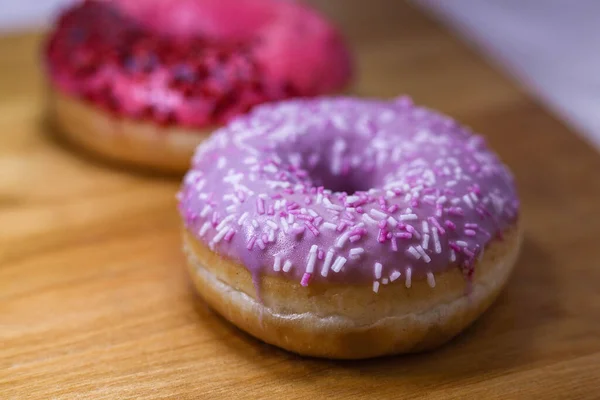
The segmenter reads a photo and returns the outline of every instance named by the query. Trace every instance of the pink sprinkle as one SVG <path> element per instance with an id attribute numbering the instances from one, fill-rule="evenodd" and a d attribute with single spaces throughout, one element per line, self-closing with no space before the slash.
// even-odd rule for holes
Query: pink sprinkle
<path id="1" fill-rule="evenodd" d="M 305 203 L 308 205 L 310 205 L 312 201 L 311 197 L 307 196 L 306 198 L 305 196 Z"/>
<path id="2" fill-rule="evenodd" d="M 394 204 L 387 208 L 388 213 L 392 213 L 397 211 L 399 209 L 398 205 Z"/>
<path id="3" fill-rule="evenodd" d="M 318 249 L 317 257 L 319 260 L 323 260 L 324 258 L 324 251 L 322 249 Z"/>
<path id="4" fill-rule="evenodd" d="M 419 206 L 419 201 L 416 199 L 412 199 L 410 202 L 410 206 L 414 208 L 420 207 Z"/>
<path id="5" fill-rule="evenodd" d="M 268 235 L 264 233 L 263 233 L 261 238 L 264 243 L 267 243 L 268 241 Z"/>
<path id="6" fill-rule="evenodd" d="M 395 237 L 396 237 L 403 239 L 411 239 L 413 235 L 411 234 L 413 233 L 405 232 L 397 232 L 396 234 L 395 232 Z"/>
<path id="7" fill-rule="evenodd" d="M 387 224 L 387 219 L 382 219 L 384 220 L 380 220 L 378 224 L 379 228 L 384 229 Z"/>
<path id="8" fill-rule="evenodd" d="M 297 214 L 296 217 L 298 219 L 308 221 L 313 221 L 314 219 L 315 218 L 309 215 L 303 214 Z"/>
<path id="9" fill-rule="evenodd" d="M 342 232 L 346 227 L 347 226 L 346 222 L 343 222 L 343 221 L 337 226 L 336 230 L 339 232 Z"/>
<path id="10" fill-rule="evenodd" d="M 301 280 L 301 285 L 305 287 L 308 286 L 311 276 L 311 274 L 309 273 L 304 273 L 304 274 Z"/>
<path id="11" fill-rule="evenodd" d="M 436 189 L 432 187 L 428 187 L 426 188 L 425 188 L 421 191 L 425 194 L 431 194 L 435 192 L 436 190 Z"/>
<path id="12" fill-rule="evenodd" d="M 323 218 L 319 216 L 320 217 L 315 218 L 314 223 L 314 224 L 318 226 L 323 220 Z"/>
<path id="13" fill-rule="evenodd" d="M 456 226 L 452 221 L 448 220 L 445 221 L 445 226 L 449 229 L 454 231 L 455 229 L 456 231 Z"/>
<path id="14" fill-rule="evenodd" d="M 443 205 L 439 204 L 436 206 L 436 210 L 435 215 L 437 218 L 441 218 L 442 216 L 442 206 Z"/>
<path id="15" fill-rule="evenodd" d="M 387 239 L 391 239 L 393 236 L 392 232 L 387 232 L 386 237 Z"/>
<path id="16" fill-rule="evenodd" d="M 398 251 L 397 242 L 396 237 L 392 237 L 391 242 L 391 246 L 393 251 Z"/>
<path id="17" fill-rule="evenodd" d="M 463 212 L 462 208 L 458 207 L 451 207 L 448 209 L 448 213 L 452 215 L 460 216 L 464 216 L 464 212 Z"/>
<path id="18" fill-rule="evenodd" d="M 386 231 L 384 229 L 380 229 L 378 235 L 378 240 L 380 243 L 384 243 L 386 239 Z"/>
<path id="19" fill-rule="evenodd" d="M 300 206 L 299 204 L 295 202 L 290 202 L 292 203 L 288 203 L 287 206 L 288 211 L 293 210 L 299 208 L 300 208 Z"/>
<path id="20" fill-rule="evenodd" d="M 259 197 L 257 200 L 257 210 L 260 215 L 264 214 L 265 212 L 265 208 L 264 199 L 263 199 Z"/>
<path id="21" fill-rule="evenodd" d="M 267 214 L 270 215 L 274 215 L 274 207 L 271 203 L 271 205 L 269 205 Z"/>
<path id="22" fill-rule="evenodd" d="M 475 231 L 470 229 L 467 229 L 464 231 L 465 235 L 470 236 L 476 236 L 476 232 Z"/>
<path id="23" fill-rule="evenodd" d="M 471 258 L 474 257 L 475 254 L 472 251 L 465 247 L 464 249 L 463 247 L 463 250 L 464 254 Z"/>
<path id="24" fill-rule="evenodd" d="M 457 252 L 458 252 L 462 251 L 461 247 L 456 244 L 452 242 L 450 242 L 449 245 L 450 248 Z"/>
<path id="25" fill-rule="evenodd" d="M 438 230 L 441 235 L 443 235 L 445 234 L 445 230 L 439 223 L 436 218 L 432 217 L 429 217 L 428 219 Z"/>
<path id="26" fill-rule="evenodd" d="M 319 231 L 313 224 L 308 221 L 305 221 L 305 226 L 308 227 L 308 228 L 314 236 L 318 236 L 320 232 Z"/>
<path id="27" fill-rule="evenodd" d="M 214 212 L 213 213 L 211 222 L 214 228 L 215 227 L 218 225 L 218 214 L 216 211 Z"/>
<path id="28" fill-rule="evenodd" d="M 355 242 L 361 239 L 361 235 L 353 235 L 349 237 L 350 242 L 354 243 Z"/>
<path id="29" fill-rule="evenodd" d="M 271 197 L 273 199 L 281 199 L 283 196 L 279 193 L 274 193 L 276 194 L 272 194 Z"/>
<path id="30" fill-rule="evenodd" d="M 427 204 L 430 205 L 434 205 L 435 203 L 434 199 L 427 197 L 429 198 L 424 198 L 422 201 Z"/>
<path id="31" fill-rule="evenodd" d="M 254 245 L 256 240 L 256 236 L 252 236 L 254 237 L 251 237 L 247 244 L 247 249 L 251 251 Z"/>
<path id="32" fill-rule="evenodd" d="M 364 213 L 364 209 L 363 208 L 359 206 L 359 207 L 356 208 L 357 213 L 361 214 Z"/>
<path id="33" fill-rule="evenodd" d="M 230 229 L 224 237 L 224 240 L 228 242 L 230 242 L 235 233 L 235 230 L 231 229 Z"/>

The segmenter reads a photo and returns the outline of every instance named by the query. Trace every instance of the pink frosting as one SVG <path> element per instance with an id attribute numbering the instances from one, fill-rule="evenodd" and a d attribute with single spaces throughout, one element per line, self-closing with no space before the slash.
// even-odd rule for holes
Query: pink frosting
<path id="1" fill-rule="evenodd" d="M 339 34 L 331 24 L 308 7 L 292 1 L 276 0 L 105 0 L 84 2 L 64 12 L 49 42 L 47 53 L 49 70 L 54 83 L 62 90 L 85 98 L 117 113 L 136 118 L 148 117 L 163 122 L 198 127 L 224 122 L 257 104 L 289 97 L 318 95 L 342 89 L 351 76 L 350 56 Z M 189 83 L 191 89 L 173 85 L 174 68 L 184 65 L 196 68 L 199 62 L 204 69 L 210 69 L 208 74 Z M 156 60 L 150 70 L 132 74 L 123 61 L 124 55 L 133 58 L 149 52 Z M 212 90 L 207 81 L 216 74 L 225 76 L 225 83 L 217 76 L 217 90 Z M 87 64 L 81 68 L 80 57 L 95 67 L 91 73 Z M 201 93 L 188 94 L 184 92 L 199 88 Z M 84 38 L 73 39 L 74 30 Z M 223 64 L 215 69 L 214 62 Z M 198 51 L 203 53 L 199 61 Z"/>

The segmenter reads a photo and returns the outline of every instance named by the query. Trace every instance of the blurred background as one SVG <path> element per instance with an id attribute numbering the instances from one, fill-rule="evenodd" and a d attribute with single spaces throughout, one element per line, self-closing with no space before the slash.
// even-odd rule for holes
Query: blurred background
<path id="1" fill-rule="evenodd" d="M 600 35 L 600 1 L 594 0 L 567 1 L 563 0 L 504 0 L 500 2 L 489 0 L 412 0 L 418 5 L 443 22 L 512 75 L 553 112 L 600 149 L 600 113 L 596 112 L 600 94 L 600 43 L 597 39 Z M 0 35 L 47 25 L 56 11 L 73 0 L 0 0 Z"/>
<path id="2" fill-rule="evenodd" d="M 600 0 L 579 0 L 575 1 L 557 0 L 505 0 L 501 1 L 483 0 L 412 0 L 417 4 L 442 21 L 502 67 L 560 118 L 585 137 L 591 143 L 600 149 L 600 114 L 596 111 L 600 96 L 600 40 Z M 56 10 L 73 0 L 0 0 L 0 34 L 47 25 Z M 321 0 L 312 3 L 327 2 Z"/>

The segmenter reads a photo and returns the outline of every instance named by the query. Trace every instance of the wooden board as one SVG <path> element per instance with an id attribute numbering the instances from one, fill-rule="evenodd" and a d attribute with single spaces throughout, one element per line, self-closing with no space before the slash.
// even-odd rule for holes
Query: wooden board
<path id="1" fill-rule="evenodd" d="M 37 52 L 38 34 L 0 38 L 0 399 L 234 398 L 273 399 L 375 398 L 430 399 L 570 399 L 600 399 L 600 229 L 600 156 L 479 57 L 421 13 L 396 0 L 320 0 L 320 6 L 343 26 L 357 53 L 361 75 L 355 90 L 359 94 L 387 97 L 409 92 L 417 101 L 441 109 L 483 132 L 516 174 L 522 197 L 522 211 L 526 234 L 522 255 L 509 285 L 495 305 L 463 335 L 437 351 L 419 355 L 355 362 L 336 362 L 301 358 L 258 342 L 229 325 L 196 300 L 184 271 L 174 196 L 179 182 L 116 170 L 76 154 L 49 139 L 42 121 L 44 95 Z"/>

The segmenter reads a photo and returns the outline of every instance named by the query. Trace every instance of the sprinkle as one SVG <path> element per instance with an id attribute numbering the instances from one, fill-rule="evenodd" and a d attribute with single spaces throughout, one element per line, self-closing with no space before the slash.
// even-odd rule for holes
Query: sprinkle
<path id="1" fill-rule="evenodd" d="M 216 227 L 217 231 L 221 231 L 230 221 L 234 219 L 234 215 L 229 215 L 220 222 Z"/>
<path id="2" fill-rule="evenodd" d="M 418 217 L 416 214 L 412 213 L 410 214 L 406 214 L 400 215 L 400 219 L 401 221 L 414 220 L 418 219 Z"/>
<path id="3" fill-rule="evenodd" d="M 476 232 L 473 230 L 471 229 L 467 229 L 464 231 L 465 235 L 470 236 L 476 236 Z"/>
<path id="4" fill-rule="evenodd" d="M 462 198 L 465 203 L 471 208 L 475 208 L 474 207 L 473 203 L 469 195 L 465 194 Z"/>
<path id="5" fill-rule="evenodd" d="M 259 215 L 261 215 L 265 213 L 265 208 L 264 199 L 260 197 L 257 200 L 257 210 Z"/>
<path id="6" fill-rule="evenodd" d="M 351 231 L 348 231 L 339 236 L 336 242 L 335 246 L 339 248 L 342 248 L 348 239 L 351 235 Z"/>
<path id="7" fill-rule="evenodd" d="M 317 257 L 319 260 L 323 260 L 324 256 L 324 251 L 321 249 L 319 249 L 317 253 Z"/>
<path id="8" fill-rule="evenodd" d="M 410 267 L 406 269 L 405 280 L 405 284 L 406 288 L 410 288 L 411 286 L 412 269 Z"/>
<path id="9" fill-rule="evenodd" d="M 209 205 L 205 205 L 201 211 L 199 216 L 203 218 L 207 216 L 210 211 L 212 207 Z"/>
<path id="10" fill-rule="evenodd" d="M 316 261 L 318 246 L 316 245 L 312 245 L 310 250 L 306 268 L 305 272 L 309 274 L 313 272 Z"/>
<path id="11" fill-rule="evenodd" d="M 285 232 L 287 233 L 289 229 L 289 225 L 284 217 L 280 217 L 280 221 L 284 231 Z"/>
<path id="12" fill-rule="evenodd" d="M 429 234 L 424 234 L 423 236 L 422 245 L 421 245 L 423 249 L 427 250 L 429 245 L 429 241 L 430 237 Z"/>
<path id="13" fill-rule="evenodd" d="M 432 272 L 428 272 L 427 275 L 427 279 L 428 285 L 432 288 L 434 288 L 436 285 L 435 278 Z"/>
<path id="14" fill-rule="evenodd" d="M 277 230 L 279 227 L 274 221 L 270 220 L 266 220 L 266 224 L 270 226 L 270 227 L 274 229 L 272 230 Z"/>
<path id="15" fill-rule="evenodd" d="M 228 231 L 228 229 L 221 229 L 213 238 L 211 242 L 213 244 L 219 243 L 227 233 Z"/>
<path id="16" fill-rule="evenodd" d="M 389 216 L 377 209 L 374 208 L 370 210 L 370 214 L 374 217 L 376 217 L 380 219 L 385 219 Z"/>
<path id="17" fill-rule="evenodd" d="M 391 227 L 395 227 L 399 224 L 397 220 L 392 216 L 388 216 L 387 220 Z"/>
<path id="18" fill-rule="evenodd" d="M 379 288 L 380 284 L 378 281 L 374 281 L 373 284 L 373 292 L 378 293 Z"/>
<path id="19" fill-rule="evenodd" d="M 354 248 L 350 249 L 349 253 L 349 257 L 354 259 L 359 258 L 359 257 L 363 252 L 364 254 L 364 248 L 358 247 L 360 248 Z"/>
<path id="20" fill-rule="evenodd" d="M 264 250 L 266 246 L 265 245 L 264 241 L 262 239 L 258 239 L 256 242 L 260 249 L 263 250 Z"/>
<path id="21" fill-rule="evenodd" d="M 374 265 L 374 271 L 375 277 L 376 279 L 380 279 L 382 274 L 382 264 L 378 262 L 377 261 Z"/>
<path id="22" fill-rule="evenodd" d="M 436 204 L 441 205 L 442 205 L 447 201 L 447 197 L 446 196 L 442 196 L 437 199 Z"/>
<path id="23" fill-rule="evenodd" d="M 346 258 L 342 256 L 338 256 L 335 261 L 331 268 L 336 273 L 340 271 L 346 262 L 347 260 Z"/>
<path id="24" fill-rule="evenodd" d="M 441 243 L 439 237 L 438 230 L 437 228 L 433 228 L 432 233 L 433 234 L 434 248 L 436 254 L 440 254 L 442 250 L 441 247 Z"/>
<path id="25" fill-rule="evenodd" d="M 349 237 L 350 242 L 354 243 L 355 242 L 360 240 L 362 236 L 357 234 L 353 235 Z"/>
<path id="26" fill-rule="evenodd" d="M 448 229 L 452 230 L 456 230 L 456 226 L 452 221 L 448 220 L 445 221 L 445 225 Z"/>
<path id="27" fill-rule="evenodd" d="M 304 225 L 309 229 L 314 236 L 319 236 L 320 232 L 319 231 L 313 224 L 308 221 L 305 221 Z"/>
<path id="28" fill-rule="evenodd" d="M 387 278 L 383 278 L 381 281 L 381 282 L 383 285 L 387 285 L 389 283 L 389 279 Z"/>
<path id="29" fill-rule="evenodd" d="M 229 213 L 233 213 L 237 208 L 237 205 L 235 204 L 233 204 L 226 207 L 226 211 Z"/>
<path id="30" fill-rule="evenodd" d="M 324 227 L 331 230 L 336 230 L 337 226 L 334 224 L 330 222 L 325 222 L 323 223 L 323 227 Z"/>
<path id="31" fill-rule="evenodd" d="M 429 217 L 428 220 L 437 228 L 440 235 L 444 235 L 445 234 L 445 230 L 439 223 L 437 219 L 433 217 Z"/>
<path id="32" fill-rule="evenodd" d="M 392 251 L 397 252 L 398 250 L 396 237 L 395 236 L 391 238 L 391 243 Z"/>
<path id="33" fill-rule="evenodd" d="M 394 235 L 395 237 L 403 239 L 410 239 L 413 237 L 412 233 L 408 232 L 396 232 Z"/>
<path id="34" fill-rule="evenodd" d="M 311 274 L 309 273 L 304 273 L 304 274 L 301 280 L 301 285 L 305 287 L 308 286 L 309 281 L 311 277 Z"/>
<path id="35" fill-rule="evenodd" d="M 251 223 L 252 223 L 252 226 L 256 229 L 260 228 L 259 227 L 259 224 L 258 223 L 254 218 Z"/>
<path id="36" fill-rule="evenodd" d="M 325 278 L 328 274 L 329 268 L 331 264 L 334 255 L 334 251 L 333 249 L 329 249 L 325 257 L 325 260 L 321 271 L 321 275 Z"/>
<path id="37" fill-rule="evenodd" d="M 275 230 L 270 230 L 268 236 L 267 241 L 270 242 L 274 242 L 275 240 Z"/>
<path id="38" fill-rule="evenodd" d="M 254 245 L 256 240 L 256 236 L 252 236 L 248 242 L 247 245 L 247 249 L 251 251 Z"/>
<path id="39" fill-rule="evenodd" d="M 209 228 L 211 224 L 208 221 L 204 223 L 199 231 L 199 234 L 202 238 L 205 235 Z"/>
<path id="40" fill-rule="evenodd" d="M 479 225 L 476 223 L 465 223 L 465 228 L 472 229 L 478 229 Z"/>
<path id="41" fill-rule="evenodd" d="M 286 260 L 286 261 L 283 266 L 282 270 L 285 272 L 289 272 L 292 266 L 292 262 L 290 260 Z"/>
<path id="42" fill-rule="evenodd" d="M 395 270 L 390 274 L 390 278 L 389 278 L 391 282 L 395 281 L 397 279 L 401 276 L 401 272 Z"/>
<path id="43" fill-rule="evenodd" d="M 468 245 L 467 242 L 460 240 L 459 240 L 455 242 L 456 244 L 457 245 L 461 247 L 466 247 Z"/>
<path id="44" fill-rule="evenodd" d="M 459 207 L 451 207 L 448 209 L 448 213 L 453 215 L 460 216 L 464 216 L 464 211 Z"/>
<path id="45" fill-rule="evenodd" d="M 421 258 L 421 254 L 412 246 L 410 246 L 407 251 L 416 259 L 420 259 Z"/>
<path id="46" fill-rule="evenodd" d="M 427 222 L 428 221 L 423 220 L 422 223 L 422 229 L 423 233 L 429 233 L 429 226 Z"/>
<path id="47" fill-rule="evenodd" d="M 281 270 L 281 259 L 279 256 L 275 256 L 274 259 L 273 270 L 277 272 Z"/>
<path id="48" fill-rule="evenodd" d="M 450 262 L 455 262 L 456 260 L 456 254 L 454 250 L 452 248 L 450 251 Z"/>
<path id="49" fill-rule="evenodd" d="M 232 228 L 229 228 L 229 230 L 225 236 L 224 235 L 224 240 L 228 242 L 230 242 L 236 231 Z"/>
<path id="50" fill-rule="evenodd" d="M 303 233 L 304 232 L 306 228 L 303 226 L 297 226 L 297 225 L 293 227 L 292 228 L 290 231 L 294 236 L 296 236 Z"/>
<path id="51" fill-rule="evenodd" d="M 416 249 L 421 256 L 427 264 L 428 263 L 432 260 L 431 259 L 425 252 L 421 246 L 417 246 Z"/>
<path id="52" fill-rule="evenodd" d="M 361 215 L 363 216 L 361 217 L 364 222 L 370 224 L 377 224 L 377 221 L 375 220 L 367 214 L 366 213 Z"/>

